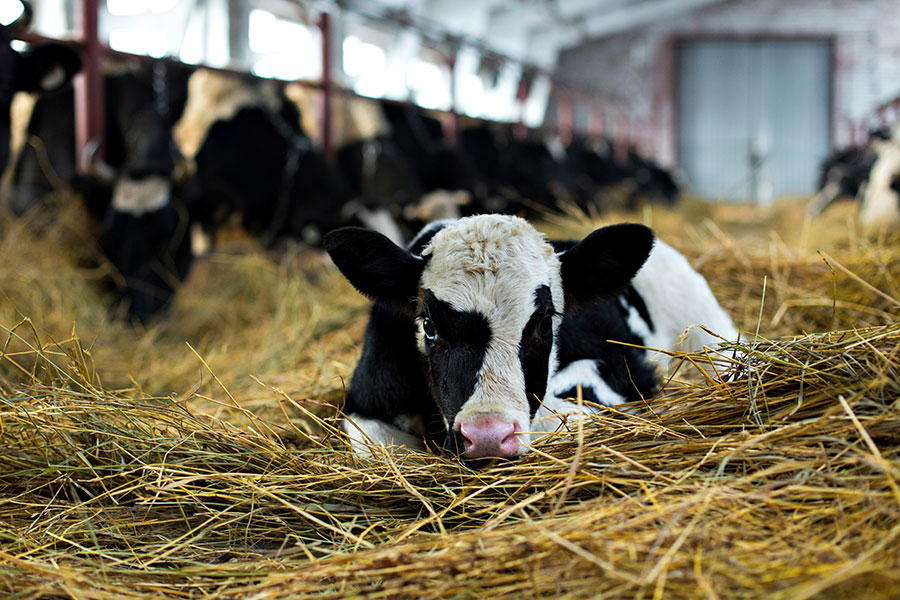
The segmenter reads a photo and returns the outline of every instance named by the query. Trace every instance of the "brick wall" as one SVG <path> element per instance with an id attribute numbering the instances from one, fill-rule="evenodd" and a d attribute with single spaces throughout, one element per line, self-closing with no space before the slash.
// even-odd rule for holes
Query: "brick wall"
<path id="1" fill-rule="evenodd" d="M 873 110 L 882 103 L 900 96 L 900 0 L 733 0 L 698 10 L 668 21 L 569 49 L 560 56 L 557 71 L 560 79 L 585 90 L 606 108 L 606 133 L 613 134 L 611 123 L 628 124 L 629 133 L 640 148 L 669 165 L 675 161 L 676 129 L 675 113 L 677 42 L 685 39 L 722 38 L 825 38 L 833 41 L 834 67 L 832 82 L 832 146 L 840 147 L 859 139 Z"/>

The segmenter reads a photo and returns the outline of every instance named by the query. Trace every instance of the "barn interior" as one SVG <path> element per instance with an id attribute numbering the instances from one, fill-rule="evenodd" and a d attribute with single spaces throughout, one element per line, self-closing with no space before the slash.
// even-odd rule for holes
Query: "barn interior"
<path id="1" fill-rule="evenodd" d="M 79 74 L 60 67 L 46 75 L 74 81 L 11 95 L 9 154 L 0 190 L 0 595 L 7 598 L 138 599 L 229 598 L 897 598 L 900 585 L 900 13 L 896 0 L 34 0 L 0 0 L 0 32 L 19 61 L 56 42 L 78 54 Z M 346 390 L 360 355 L 370 304 L 343 278 L 321 247 L 328 229 L 348 224 L 380 227 L 404 243 L 429 219 L 496 211 L 524 216 L 551 239 L 578 239 L 611 222 L 645 223 L 700 271 L 744 337 L 718 351 L 724 367 L 712 374 L 698 367 L 709 356 L 679 352 L 658 396 L 572 422 L 542 438 L 528 455 L 475 470 L 443 454 L 376 451 L 376 460 L 354 455 L 339 423 Z M 148 218 L 161 206 L 172 210 L 165 234 Z M 151 235 L 165 235 L 155 253 L 133 262 Z"/>

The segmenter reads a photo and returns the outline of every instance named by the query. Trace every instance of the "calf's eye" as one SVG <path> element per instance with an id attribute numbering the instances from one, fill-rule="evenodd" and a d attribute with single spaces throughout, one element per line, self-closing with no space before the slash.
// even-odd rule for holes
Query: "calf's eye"
<path id="1" fill-rule="evenodd" d="M 541 320 L 539 324 L 538 331 L 539 335 L 543 338 L 551 337 L 553 332 L 553 328 L 552 315 L 545 315 Z"/>
<path id="2" fill-rule="evenodd" d="M 422 320 L 422 324 L 424 336 L 427 341 L 432 342 L 436 341 L 438 335 L 433 323 L 429 317 L 424 316 Z"/>

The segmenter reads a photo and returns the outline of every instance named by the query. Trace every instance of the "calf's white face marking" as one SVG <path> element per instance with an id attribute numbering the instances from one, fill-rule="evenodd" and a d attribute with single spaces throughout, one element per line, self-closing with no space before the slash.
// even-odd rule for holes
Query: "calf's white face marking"
<path id="1" fill-rule="evenodd" d="M 549 288 L 551 305 L 547 307 L 554 337 L 561 320 L 563 294 L 559 260 L 544 237 L 522 219 L 498 216 L 482 216 L 475 219 L 463 219 L 437 233 L 422 254 L 428 261 L 422 273 L 417 320 L 418 326 L 417 341 L 420 352 L 425 355 L 434 370 L 443 355 L 454 353 L 456 358 L 442 357 L 457 368 L 480 362 L 471 393 L 467 398 L 446 397 L 466 390 L 464 383 L 454 389 L 442 389 L 442 382 L 437 381 L 435 393 L 448 430 L 459 432 L 461 426 L 481 417 L 490 416 L 515 424 L 519 432 L 528 433 L 532 416 L 520 352 L 526 327 L 536 311 L 536 295 L 541 288 Z M 551 374 L 555 369 L 555 347 L 552 343 L 547 368 Z M 464 373 L 439 373 L 443 377 L 465 377 Z M 466 327 L 472 331 L 442 331 L 454 327 Z M 519 454 L 526 451 L 520 444 Z"/>

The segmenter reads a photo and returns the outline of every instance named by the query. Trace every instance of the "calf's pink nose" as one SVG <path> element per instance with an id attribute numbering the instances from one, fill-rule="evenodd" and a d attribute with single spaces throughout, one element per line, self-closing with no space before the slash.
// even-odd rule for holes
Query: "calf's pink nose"
<path id="1" fill-rule="evenodd" d="M 515 433 L 519 429 L 517 424 L 503 421 L 493 417 L 482 417 L 460 425 L 460 433 L 464 439 L 465 448 L 463 454 L 464 458 L 511 457 L 518 455 L 519 443 Z"/>

